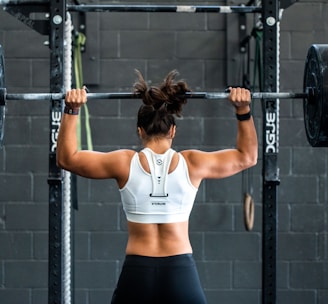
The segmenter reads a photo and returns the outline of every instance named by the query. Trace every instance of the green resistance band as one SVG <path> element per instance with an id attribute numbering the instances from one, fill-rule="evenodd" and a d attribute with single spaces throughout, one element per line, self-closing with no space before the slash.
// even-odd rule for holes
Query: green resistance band
<path id="1" fill-rule="evenodd" d="M 76 88 L 82 88 L 83 84 L 83 80 L 82 57 L 82 48 L 85 44 L 86 40 L 86 36 L 82 33 L 79 32 L 75 37 L 74 44 L 74 67 L 76 84 Z M 92 137 L 90 125 L 90 118 L 88 108 L 86 103 L 83 107 L 85 115 L 85 125 L 87 145 L 87 150 L 93 150 Z M 79 115 L 79 120 L 77 129 L 78 147 L 81 151 L 82 148 L 81 115 Z"/>

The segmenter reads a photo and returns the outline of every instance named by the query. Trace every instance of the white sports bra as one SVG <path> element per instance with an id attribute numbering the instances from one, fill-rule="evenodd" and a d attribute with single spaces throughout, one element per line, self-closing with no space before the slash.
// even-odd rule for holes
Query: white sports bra
<path id="1" fill-rule="evenodd" d="M 186 162 L 182 155 L 178 152 L 179 158 L 177 167 L 170 173 L 168 172 L 172 158 L 176 152 L 171 149 L 167 150 L 164 154 L 156 154 L 150 148 L 146 148 L 141 151 L 145 154 L 150 168 L 150 174 L 144 170 L 140 162 L 138 153 L 135 153 L 131 161 L 129 177 L 127 183 L 120 191 L 123 207 L 128 221 L 140 223 L 170 223 L 187 221 L 191 212 L 198 189 L 191 184 L 189 176 Z"/>

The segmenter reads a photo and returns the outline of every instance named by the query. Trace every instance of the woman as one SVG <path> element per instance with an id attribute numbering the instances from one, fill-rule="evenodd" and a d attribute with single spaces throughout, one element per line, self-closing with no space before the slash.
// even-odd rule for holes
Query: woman
<path id="1" fill-rule="evenodd" d="M 98 179 L 113 178 L 117 181 L 128 223 L 128 240 L 126 248 L 126 257 L 118 283 L 111 304 L 205 304 L 206 300 L 202 290 L 192 254 L 192 249 L 188 234 L 188 220 L 198 188 L 202 180 L 207 178 L 216 179 L 227 177 L 257 164 L 257 136 L 250 110 L 250 92 L 242 88 L 230 88 L 230 101 L 235 108 L 238 124 L 238 128 L 236 148 L 212 152 L 207 152 L 196 150 L 186 150 L 179 153 L 170 148 L 176 132 L 175 116 L 181 116 L 182 107 L 186 102 L 185 93 L 190 91 L 185 81 L 175 81 L 177 72 L 172 70 L 158 87 L 148 87 L 141 74 L 137 70 L 138 80 L 134 86 L 135 93 L 141 96 L 143 103 L 138 112 L 137 129 L 144 147 L 140 152 L 129 150 L 118 150 L 105 153 L 86 151 L 78 151 L 76 132 L 79 108 L 87 101 L 86 91 L 82 89 L 74 89 L 66 93 L 64 113 L 57 142 L 57 160 L 60 167 L 84 177 Z"/>

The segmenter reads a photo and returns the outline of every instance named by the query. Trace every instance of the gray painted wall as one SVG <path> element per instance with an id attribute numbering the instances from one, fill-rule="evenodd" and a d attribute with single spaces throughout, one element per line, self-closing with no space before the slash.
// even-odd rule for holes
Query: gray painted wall
<path id="1" fill-rule="evenodd" d="M 89 13 L 88 21 L 87 53 L 84 57 L 84 77 L 92 92 L 129 91 L 135 78 L 134 68 L 140 69 L 147 79 L 157 82 L 170 70 L 176 67 L 194 90 L 222 90 L 227 86 L 226 42 L 238 44 L 238 36 L 226 38 L 226 24 L 237 24 L 237 15 L 199 14 Z M 4 146 L 0 151 L 0 304 L 43 304 L 47 302 L 48 211 L 48 187 L 49 103 L 45 101 L 9 101 L 7 108 Z M 328 304 L 327 175 L 327 149 L 310 148 L 304 132 L 302 101 L 282 100 L 280 108 L 280 143 L 279 162 L 281 183 L 279 187 L 278 222 L 277 303 Z M 255 101 L 255 116 L 260 142 L 259 164 L 248 174 L 253 185 L 256 208 L 255 226 L 252 232 L 246 232 L 243 225 L 242 200 L 244 175 L 240 174 L 223 180 L 205 181 L 200 188 L 190 222 L 191 239 L 203 286 L 210 304 L 261 303 L 261 137 L 262 121 L 260 105 Z M 125 219 L 121 207 L 118 192 L 114 181 L 97 181 L 78 178 L 79 211 L 74 212 L 75 260 L 75 302 L 81 304 L 110 303 L 110 298 L 121 268 L 127 236 Z M 43 44 L 48 38 L 33 31 L 5 12 L 0 11 L 0 42 L 4 48 L 6 64 L 6 80 L 8 92 L 47 92 L 49 88 L 49 48 Z M 300 1 L 284 11 L 281 23 L 281 68 L 280 91 L 302 91 L 303 70 L 307 50 L 312 43 L 328 43 L 328 4 L 323 1 Z M 236 126 L 233 110 L 225 101 L 191 101 L 185 109 L 183 118 L 178 121 L 178 134 L 174 145 L 176 149 L 195 148 L 210 150 L 234 146 Z M 139 101 L 117 101 L 93 101 L 89 103 L 94 149 L 104 151 L 119 148 L 140 148 L 135 129 L 135 117 Z M 211 4 L 225 4 L 224 1 L 206 1 Z M 248 16 L 249 25 L 253 23 L 253 16 Z M 236 61 L 241 61 L 237 48 Z M 235 1 L 236 5 L 247 1 Z M 241 72 L 228 70 L 230 74 Z"/>

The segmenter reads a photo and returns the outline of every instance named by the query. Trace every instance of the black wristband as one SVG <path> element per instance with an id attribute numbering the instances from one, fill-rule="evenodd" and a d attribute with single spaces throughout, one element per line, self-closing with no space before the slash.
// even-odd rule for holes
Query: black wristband
<path id="1" fill-rule="evenodd" d="M 65 105 L 64 112 L 65 114 L 74 115 L 78 115 L 79 113 L 79 108 L 75 108 L 74 110 L 74 108 L 70 108 L 66 106 Z"/>
<path id="2" fill-rule="evenodd" d="M 250 120 L 251 116 L 251 111 L 247 112 L 249 113 L 241 114 L 237 114 L 236 112 L 236 116 L 237 120 L 242 121 Z"/>

